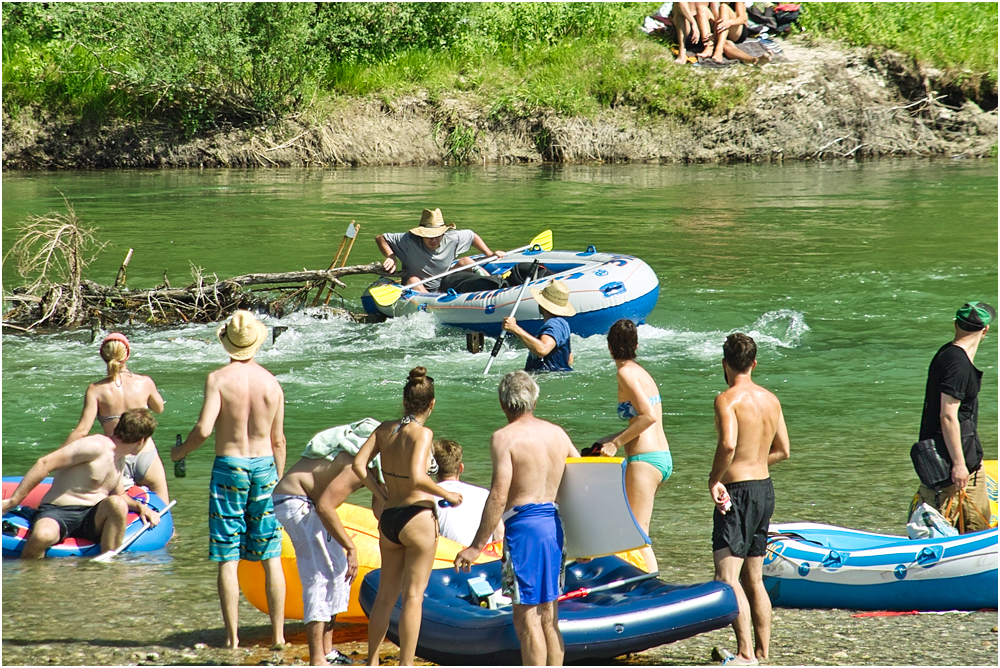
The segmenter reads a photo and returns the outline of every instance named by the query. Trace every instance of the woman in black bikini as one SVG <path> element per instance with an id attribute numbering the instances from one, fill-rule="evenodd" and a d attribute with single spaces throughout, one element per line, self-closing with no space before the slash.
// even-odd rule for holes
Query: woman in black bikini
<path id="1" fill-rule="evenodd" d="M 433 431 L 423 426 L 435 405 L 433 379 L 427 376 L 425 367 L 411 369 L 403 394 L 404 417 L 400 420 L 383 422 L 368 439 L 355 457 L 353 469 L 373 494 L 384 498 L 385 506 L 380 518 L 381 581 L 370 616 L 368 636 L 369 652 L 368 665 L 379 665 L 379 648 L 385 637 L 395 602 L 402 591 L 402 612 L 399 625 L 400 665 L 413 665 L 422 614 L 422 601 L 432 568 L 438 540 L 434 496 L 439 496 L 452 505 L 460 505 L 463 496 L 438 486 L 427 473 L 432 451 Z M 377 455 L 381 455 L 381 469 L 386 482 L 384 491 L 368 473 L 368 464 Z"/>
<path id="2" fill-rule="evenodd" d="M 89 435 L 96 418 L 106 436 L 112 436 L 122 413 L 132 408 L 148 408 L 158 415 L 164 411 L 164 402 L 153 380 L 147 376 L 133 373 L 126 367 L 130 354 L 130 343 L 123 334 L 115 332 L 108 335 L 101 343 L 100 354 L 107 366 L 107 374 L 105 378 L 89 386 L 85 394 L 85 402 L 80 421 L 63 443 L 64 445 Z M 166 474 L 153 439 L 149 438 L 138 453 L 126 456 L 126 490 L 133 484 L 145 486 L 155 493 L 165 502 L 169 502 Z"/>

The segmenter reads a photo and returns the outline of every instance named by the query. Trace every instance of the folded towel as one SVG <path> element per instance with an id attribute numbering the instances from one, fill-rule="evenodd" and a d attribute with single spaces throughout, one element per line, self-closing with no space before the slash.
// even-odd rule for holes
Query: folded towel
<path id="1" fill-rule="evenodd" d="M 318 433 L 310 440 L 301 456 L 312 459 L 325 458 L 333 460 L 342 450 L 352 455 L 356 455 L 364 443 L 381 423 L 373 418 L 365 418 L 353 423 L 333 427 Z"/>

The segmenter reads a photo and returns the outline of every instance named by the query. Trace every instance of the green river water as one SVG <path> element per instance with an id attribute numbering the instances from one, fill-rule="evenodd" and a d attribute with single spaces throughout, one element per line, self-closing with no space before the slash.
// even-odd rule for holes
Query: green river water
<path id="1" fill-rule="evenodd" d="M 128 247 L 135 249 L 127 280 L 132 288 L 160 284 L 165 269 L 174 286 L 189 282 L 190 262 L 222 277 L 241 273 L 326 268 L 350 220 L 363 226 L 350 263 L 376 260 L 375 234 L 412 227 L 425 207 L 441 207 L 447 221 L 475 230 L 495 249 L 519 247 L 545 228 L 553 230 L 556 249 L 596 248 L 639 256 L 652 266 L 660 280 L 660 300 L 640 333 L 639 360 L 659 383 L 675 472 L 658 496 L 651 531 L 663 579 L 691 583 L 711 578 L 711 503 L 705 486 L 715 446 L 712 401 L 723 387 L 720 344 L 731 331 L 749 332 L 759 343 L 757 382 L 776 392 L 783 404 L 793 457 L 772 470 L 777 496 L 776 521 L 809 520 L 889 533 L 905 534 L 906 509 L 918 482 L 907 453 L 917 434 L 927 366 L 935 350 L 951 338 L 953 312 L 967 299 L 998 303 L 997 162 L 899 162 L 741 166 L 523 166 L 472 168 L 371 168 L 335 171 L 231 171 L 5 173 L 3 180 L 3 248 L 6 253 L 24 216 L 61 210 L 63 195 L 109 245 L 87 272 L 90 279 L 110 284 Z M 499 374 L 523 366 L 524 348 L 505 348 L 488 379 L 481 374 L 487 357 L 466 353 L 464 334 L 441 327 L 427 313 L 377 324 L 358 324 L 308 311 L 274 322 L 290 328 L 257 356 L 284 386 L 290 463 L 316 431 L 369 416 L 386 420 L 401 415 L 401 389 L 409 368 L 423 364 L 436 379 L 437 409 L 428 422 L 436 436 L 454 439 L 465 447 L 466 481 L 489 485 L 488 435 L 505 422 L 494 392 Z M 2 563 L 4 639 L 45 640 L 53 624 L 72 624 L 74 638 L 94 633 L 93 605 L 116 609 L 139 602 L 162 610 L 168 620 L 155 633 L 222 626 L 215 591 L 215 567 L 207 561 L 207 490 L 212 441 L 188 459 L 188 478 L 170 481 L 178 533 L 163 553 L 130 556 L 114 573 L 72 559 L 44 564 Z M 105 373 L 89 331 L 26 337 L 3 334 L 2 475 L 22 475 L 38 456 L 59 445 L 78 420 L 85 386 Z M 137 326 L 125 330 L 133 343 L 130 369 L 154 377 L 167 403 L 156 438 L 164 455 L 177 432 L 187 434 L 198 416 L 205 374 L 227 360 L 211 325 L 152 330 Z M 542 376 L 538 415 L 562 425 L 579 447 L 617 429 L 615 374 L 603 337 L 573 338 L 575 372 Z M 979 430 L 987 459 L 997 458 L 997 339 L 991 331 L 975 358 L 984 373 Z M 346 305 L 357 312 L 367 276 L 347 278 Z M 37 602 L 64 598 L 72 590 L 80 605 L 45 606 Z M 20 282 L 7 262 L 2 270 L 6 290 Z M 120 633 L 149 633 L 123 619 Z M 142 588 L 121 583 L 141 579 Z"/>

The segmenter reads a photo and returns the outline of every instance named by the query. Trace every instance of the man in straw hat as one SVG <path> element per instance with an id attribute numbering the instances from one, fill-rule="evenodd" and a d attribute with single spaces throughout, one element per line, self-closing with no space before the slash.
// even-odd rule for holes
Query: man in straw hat
<path id="1" fill-rule="evenodd" d="M 376 243 L 381 253 L 387 257 L 382 266 L 389 272 L 395 272 L 401 264 L 404 272 L 403 285 L 410 285 L 447 271 L 459 256 L 473 247 L 488 257 L 495 254 L 478 235 L 471 230 L 456 230 L 454 224 L 445 224 L 441 209 L 430 210 L 424 209 L 420 225 L 404 233 L 386 233 L 376 237 Z M 412 287 L 421 292 L 436 291 L 441 288 L 441 280 L 437 279 Z M 472 264 L 471 258 L 460 258 L 457 263 L 462 266 Z M 502 251 L 496 251 L 495 255 L 501 259 L 506 254 Z"/>
<path id="2" fill-rule="evenodd" d="M 237 568 L 240 559 L 262 562 L 265 574 L 265 586 L 275 645 L 283 645 L 285 583 L 280 561 L 282 538 L 280 526 L 275 516 L 271 494 L 285 466 L 286 442 L 283 430 L 284 398 L 281 387 L 272 374 L 258 364 L 252 357 L 268 336 L 267 327 L 247 311 L 239 310 L 216 333 L 231 359 L 228 365 L 209 374 L 205 386 L 203 406 L 198 421 L 185 442 L 171 449 L 171 460 L 178 461 L 202 445 L 214 431 L 216 436 L 215 459 L 211 476 L 209 506 L 210 560 L 219 562 L 218 587 L 227 637 L 226 648 L 238 648 L 238 613 L 239 591 Z"/>
<path id="3" fill-rule="evenodd" d="M 544 322 L 536 337 L 531 335 L 521 327 L 512 315 L 503 319 L 502 328 L 518 337 L 528 347 L 529 352 L 524 371 L 572 371 L 571 365 L 573 360 L 570 344 L 570 326 L 566 318 L 574 316 L 576 312 L 569 300 L 570 291 L 565 282 L 555 279 L 547 284 L 543 290 L 529 288 L 538 306 Z"/>
<path id="4" fill-rule="evenodd" d="M 959 531 L 965 533 L 988 528 L 991 513 L 986 488 L 986 475 L 982 469 L 983 451 L 977 431 L 979 394 L 983 372 L 973 364 L 979 346 L 996 318 L 996 311 L 992 305 L 972 300 L 956 311 L 954 323 L 955 338 L 938 350 L 929 367 L 918 440 L 933 439 L 938 453 L 952 466 L 951 484 L 938 493 L 921 483 L 918 491 L 920 500 L 940 510 L 957 494 L 961 500 Z"/>

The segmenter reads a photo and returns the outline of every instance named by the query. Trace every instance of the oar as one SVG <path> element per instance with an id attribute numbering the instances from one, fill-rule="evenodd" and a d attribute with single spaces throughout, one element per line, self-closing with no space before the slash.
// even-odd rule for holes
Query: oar
<path id="1" fill-rule="evenodd" d="M 654 578 L 658 576 L 658 571 L 649 573 L 590 588 L 583 588 L 570 592 L 564 593 L 556 599 L 560 602 L 566 600 L 578 598 L 582 598 L 592 593 L 608 590 L 629 584 Z"/>
<path id="2" fill-rule="evenodd" d="M 509 317 L 514 317 L 528 285 L 536 279 L 537 275 L 538 260 L 536 259 L 532 264 L 532 279 L 525 279 L 511 312 Z M 502 329 L 491 352 L 490 358 L 484 372 L 484 376 L 489 374 L 492 363 L 496 358 L 501 348 L 507 333 Z"/>
<path id="3" fill-rule="evenodd" d="M 388 284 L 377 286 L 371 289 L 369 293 L 378 305 L 385 306 L 392 306 L 400 297 L 404 288 L 408 289 L 442 277 L 496 260 L 498 256 L 494 255 L 479 260 L 469 265 L 456 266 L 442 273 L 406 286 L 402 286 L 395 284 Z M 552 251 L 552 233 L 549 229 L 534 238 L 528 245 L 509 251 L 508 255 L 529 249 L 537 245 L 544 251 Z"/>
<path id="4" fill-rule="evenodd" d="M 138 539 L 151 525 L 151 523 L 144 523 L 143 527 L 134 534 L 118 548 L 114 550 L 106 552 L 94 558 L 92 561 L 104 563 L 111 561 L 116 556 L 126 549 Z M 176 499 L 168 504 L 160 513 L 161 517 L 169 511 L 177 503 Z"/>

